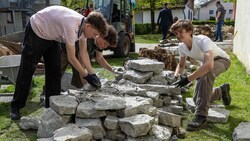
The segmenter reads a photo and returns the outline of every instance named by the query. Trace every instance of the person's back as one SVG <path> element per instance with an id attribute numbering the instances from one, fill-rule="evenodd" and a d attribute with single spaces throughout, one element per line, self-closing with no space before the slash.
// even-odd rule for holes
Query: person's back
<path id="1" fill-rule="evenodd" d="M 165 8 L 161 10 L 160 13 L 160 20 L 159 24 L 162 25 L 171 25 L 173 22 L 172 11 L 170 9 L 166 8 Z"/>

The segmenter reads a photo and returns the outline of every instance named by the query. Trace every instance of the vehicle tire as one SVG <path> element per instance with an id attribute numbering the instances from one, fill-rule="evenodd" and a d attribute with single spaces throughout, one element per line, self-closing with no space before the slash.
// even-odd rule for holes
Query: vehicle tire
<path id="1" fill-rule="evenodd" d="M 125 35 L 124 36 L 120 36 L 118 41 L 118 45 L 116 49 L 114 51 L 114 55 L 117 57 L 127 57 L 129 54 L 131 46 L 131 42 L 129 36 Z"/>

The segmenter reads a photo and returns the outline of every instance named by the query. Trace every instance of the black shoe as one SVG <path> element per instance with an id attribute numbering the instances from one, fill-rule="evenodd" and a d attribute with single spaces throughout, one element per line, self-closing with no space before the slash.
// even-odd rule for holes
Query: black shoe
<path id="1" fill-rule="evenodd" d="M 220 86 L 222 93 L 222 99 L 223 103 L 225 106 L 229 106 L 231 102 L 230 89 L 230 84 L 228 83 L 226 83 Z"/>
<path id="2" fill-rule="evenodd" d="M 11 120 L 20 120 L 21 116 L 20 111 L 19 109 L 11 109 L 10 116 Z"/>
<path id="3" fill-rule="evenodd" d="M 196 131 L 201 129 L 206 125 L 207 121 L 205 116 L 196 115 L 192 122 L 188 124 L 187 131 Z"/>

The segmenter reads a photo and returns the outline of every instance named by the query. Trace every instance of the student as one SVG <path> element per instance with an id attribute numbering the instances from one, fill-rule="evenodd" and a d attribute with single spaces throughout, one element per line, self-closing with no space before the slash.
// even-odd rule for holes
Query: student
<path id="1" fill-rule="evenodd" d="M 94 12 L 91 13 L 85 18 L 80 14 L 73 10 L 62 6 L 50 6 L 38 12 L 31 17 L 25 31 L 25 37 L 23 43 L 24 47 L 22 51 L 20 68 L 18 73 L 14 95 L 11 106 L 10 116 L 12 120 L 18 120 L 21 118 L 20 111 L 21 108 L 25 107 L 33 74 L 41 57 L 43 57 L 45 66 L 45 103 L 45 107 L 49 108 L 49 97 L 55 95 L 59 95 L 61 90 L 60 55 L 60 47 L 58 46 L 58 42 L 62 42 L 66 43 L 66 47 L 68 60 L 80 74 L 80 76 L 87 80 L 88 83 L 95 87 L 100 87 L 100 83 L 99 79 L 95 74 L 91 66 L 86 46 L 86 38 L 94 38 L 97 36 L 105 36 L 107 33 L 107 24 L 105 19 L 100 13 Z M 79 39 L 80 55 L 80 62 L 75 56 L 75 42 Z M 83 69 L 82 64 L 85 66 L 88 72 Z"/>
<path id="2" fill-rule="evenodd" d="M 94 39 L 87 39 L 87 48 L 90 59 L 94 57 L 101 66 L 102 67 L 110 71 L 111 72 L 113 72 L 113 70 L 109 63 L 107 62 L 102 53 L 103 49 L 105 49 L 108 47 L 116 47 L 118 37 L 115 29 L 113 26 L 109 25 L 108 28 L 108 32 L 107 36 L 103 37 L 98 37 Z M 78 72 L 76 71 L 74 67 L 72 67 L 73 76 L 72 79 L 71 84 L 76 87 L 78 88 L 82 88 L 85 83 L 83 79 L 81 81 L 81 77 L 80 77 Z M 62 49 L 63 51 L 61 55 L 61 71 L 62 75 L 63 75 L 69 63 L 67 60 L 67 54 L 65 49 Z M 61 47 L 64 48 L 66 47 Z M 84 65 L 83 67 L 85 67 Z"/>
<path id="3" fill-rule="evenodd" d="M 226 52 L 219 48 L 211 39 L 204 35 L 199 35 L 197 36 L 193 35 L 193 26 L 191 21 L 185 20 L 179 20 L 171 26 L 170 30 L 175 34 L 177 39 L 181 42 L 179 45 L 179 55 L 180 53 L 179 63 L 176 69 L 175 74 L 176 77 L 180 76 L 184 71 L 185 67 L 186 58 L 189 57 L 202 62 L 202 64 L 198 69 L 188 76 L 181 76 L 181 79 L 172 84 L 178 87 L 182 87 L 186 85 L 191 81 L 196 80 L 196 82 L 193 99 L 196 106 L 195 109 L 195 117 L 192 122 L 188 124 L 187 131 L 193 131 L 201 129 L 206 123 L 208 114 L 209 105 L 211 101 L 222 99 L 224 105 L 230 105 L 231 99 L 229 92 L 230 88 L 230 84 L 226 83 L 218 87 L 213 90 L 213 86 L 215 78 L 219 76 L 220 74 L 224 72 L 229 68 L 231 63 L 229 57 Z"/>

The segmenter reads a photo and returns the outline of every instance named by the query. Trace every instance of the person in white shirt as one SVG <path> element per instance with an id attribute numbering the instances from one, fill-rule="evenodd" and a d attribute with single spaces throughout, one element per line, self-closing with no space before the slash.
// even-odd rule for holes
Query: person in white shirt
<path id="1" fill-rule="evenodd" d="M 12 120 L 18 120 L 21 118 L 20 109 L 25 107 L 30 88 L 30 86 L 34 72 L 39 61 L 43 57 L 45 68 L 45 107 L 49 108 L 49 97 L 55 95 L 59 95 L 61 90 L 61 68 L 60 70 L 61 61 L 60 57 L 61 53 L 59 45 L 59 41 L 66 44 L 67 56 L 68 60 L 71 64 L 88 83 L 97 88 L 99 88 L 101 84 L 99 78 L 95 74 L 90 62 L 87 51 L 86 38 L 95 38 L 98 36 L 106 36 L 107 32 L 107 25 L 106 21 L 101 13 L 92 12 L 86 17 L 85 17 L 73 10 L 62 6 L 50 6 L 39 11 L 31 17 L 29 22 L 26 27 L 25 31 L 25 35 L 23 43 L 23 49 L 21 55 L 21 63 L 16 82 L 15 92 L 11 104 L 11 109 L 10 116 Z M 78 60 L 75 55 L 75 42 L 79 40 L 80 55 Z M 86 70 L 81 66 L 85 66 Z"/>
<path id="2" fill-rule="evenodd" d="M 179 63 L 176 69 L 175 74 L 176 77 L 180 77 L 181 78 L 172 84 L 178 87 L 182 87 L 190 83 L 191 81 L 196 80 L 196 84 L 195 87 L 193 100 L 196 106 L 195 109 L 195 117 L 192 122 L 188 124 L 187 131 L 193 131 L 202 129 L 206 123 L 206 119 L 208 115 L 208 111 L 210 102 L 213 101 L 222 99 L 224 105 L 230 105 L 231 99 L 229 92 L 230 88 L 229 83 L 225 83 L 218 87 L 213 90 L 214 79 L 229 68 L 231 63 L 230 58 L 226 53 L 226 52 L 221 49 L 215 44 L 213 43 L 211 39 L 204 35 L 199 35 L 197 36 L 193 35 L 193 26 L 190 20 L 179 20 L 171 26 L 170 30 L 175 34 L 177 39 L 181 42 L 179 45 L 179 52 L 180 56 L 179 59 Z M 185 64 L 187 57 L 189 57 L 199 61 L 203 64 L 195 71 L 188 76 L 181 76 L 185 68 Z"/>

